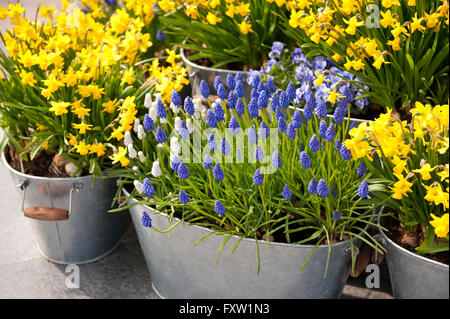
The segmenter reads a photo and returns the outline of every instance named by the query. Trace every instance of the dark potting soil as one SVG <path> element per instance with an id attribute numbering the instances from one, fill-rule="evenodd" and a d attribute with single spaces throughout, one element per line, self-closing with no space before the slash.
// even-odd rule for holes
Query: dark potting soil
<path id="1" fill-rule="evenodd" d="M 6 148 L 6 159 L 10 166 L 17 171 L 28 175 L 52 178 L 70 177 L 65 172 L 64 168 L 58 169 L 52 169 L 52 162 L 55 155 L 54 153 L 46 151 L 39 151 L 33 159 L 26 161 L 21 158 L 18 152 Z M 90 174 L 86 171 L 82 171 L 82 176 Z"/>
<path id="2" fill-rule="evenodd" d="M 417 253 L 415 249 L 417 247 L 422 243 L 424 239 L 424 234 L 418 230 L 416 233 L 411 233 L 406 230 L 406 228 L 401 225 L 398 220 L 388 216 L 385 220 L 384 225 L 388 230 L 387 235 L 390 239 L 400 246 L 404 248 L 413 253 Z M 449 265 L 449 251 L 432 254 L 426 254 L 423 256 L 432 260 L 440 262 Z"/>

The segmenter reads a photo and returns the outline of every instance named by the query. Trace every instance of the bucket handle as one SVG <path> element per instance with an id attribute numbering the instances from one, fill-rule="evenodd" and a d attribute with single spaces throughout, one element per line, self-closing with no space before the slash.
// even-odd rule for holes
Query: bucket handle
<path id="1" fill-rule="evenodd" d="M 25 217 L 45 221 L 61 221 L 69 219 L 72 209 L 72 199 L 74 191 L 80 191 L 84 185 L 81 183 L 74 183 L 70 191 L 69 200 L 69 210 L 64 209 L 45 206 L 41 206 L 31 207 L 24 209 L 24 206 L 26 189 L 29 183 L 27 180 L 19 180 L 19 183 L 15 186 L 19 189 L 23 191 L 22 203 L 21 207 L 21 211 L 23 211 Z M 50 190 L 48 189 L 50 197 L 51 197 Z"/>

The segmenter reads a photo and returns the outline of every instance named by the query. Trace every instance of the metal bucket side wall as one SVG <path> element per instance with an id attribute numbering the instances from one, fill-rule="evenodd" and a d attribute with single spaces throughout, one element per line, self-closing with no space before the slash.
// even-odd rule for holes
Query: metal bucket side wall
<path id="1" fill-rule="evenodd" d="M 75 183 L 84 185 L 79 191 L 73 191 L 72 206 L 69 219 L 64 221 L 44 221 L 32 219 L 28 219 L 32 227 L 39 250 L 46 258 L 54 262 L 66 264 L 71 263 L 86 263 L 99 259 L 113 250 L 125 236 L 131 225 L 130 217 L 128 212 L 116 213 L 108 213 L 115 194 L 117 190 L 117 178 L 106 178 L 102 181 L 97 179 L 92 187 L 94 176 L 87 176 L 76 178 L 46 178 L 26 175 L 19 172 L 10 167 L 3 155 L 3 161 L 10 172 L 16 186 L 21 181 L 26 180 L 28 184 L 24 191 L 18 190 L 19 196 L 18 210 L 21 215 L 22 198 L 25 193 L 24 207 L 46 206 L 60 208 L 69 210 L 70 191 Z"/>
<path id="2" fill-rule="evenodd" d="M 212 94 L 216 94 L 214 87 L 214 81 L 216 76 L 219 75 L 221 79 L 224 84 L 226 83 L 226 79 L 228 74 L 236 75 L 239 71 L 236 71 L 224 69 L 211 68 L 198 65 L 192 62 L 186 57 L 184 53 L 183 47 L 180 51 L 181 56 L 184 63 L 188 72 L 191 89 L 191 94 L 194 95 L 200 94 L 199 87 L 202 80 L 205 80 L 209 86 Z M 251 86 L 245 81 L 249 72 L 243 71 L 239 72 L 244 76 L 244 83 L 245 97 L 247 101 L 249 101 L 251 90 Z"/>
<path id="3" fill-rule="evenodd" d="M 401 247 L 388 238 L 388 237 L 381 229 L 380 231 L 384 240 L 386 251 L 386 259 L 394 297 L 398 299 L 449 299 L 449 266 L 415 254 Z"/>
<path id="4" fill-rule="evenodd" d="M 309 245 L 292 245 L 259 241 L 259 248 L 261 259 L 261 270 L 257 273 L 257 249 L 255 240 L 243 239 L 232 255 L 229 254 L 239 239 L 234 236 L 226 245 L 218 263 L 216 262 L 219 250 L 225 235 L 213 235 L 193 246 L 196 241 L 211 231 L 208 229 L 183 223 L 164 235 L 142 226 L 140 222 L 142 211 L 152 213 L 153 225 L 159 229 L 165 229 L 169 226 L 167 216 L 156 213 L 149 207 L 144 205 L 137 205 L 129 208 L 154 286 L 164 298 L 291 298 L 339 298 L 347 279 L 351 257 L 349 249 L 350 245 L 349 241 L 333 245 L 327 277 L 323 279 L 328 251 L 328 246 L 318 246 L 304 272 L 300 274 L 301 269 L 313 247 Z M 135 202 L 131 198 L 130 203 Z"/>

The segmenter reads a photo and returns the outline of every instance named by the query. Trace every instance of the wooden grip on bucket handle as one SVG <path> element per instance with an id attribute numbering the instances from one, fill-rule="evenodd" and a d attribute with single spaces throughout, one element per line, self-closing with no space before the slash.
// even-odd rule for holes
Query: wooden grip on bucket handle
<path id="1" fill-rule="evenodd" d="M 83 183 L 73 183 L 73 186 L 70 191 L 69 202 L 69 210 L 58 208 L 43 206 L 31 207 L 24 209 L 25 195 L 25 190 L 29 183 L 25 180 L 26 181 L 19 180 L 19 184 L 16 187 L 24 192 L 22 200 L 22 209 L 24 216 L 30 218 L 45 221 L 59 221 L 68 220 L 71 212 L 72 206 L 72 195 L 74 191 L 79 191 L 83 187 Z M 49 186 L 47 182 L 47 188 L 50 199 L 52 198 Z"/>
<path id="2" fill-rule="evenodd" d="M 24 216 L 30 218 L 47 221 L 58 221 L 67 220 L 69 217 L 69 211 L 64 209 L 49 207 L 43 206 L 39 206 L 41 207 L 32 207 L 24 209 Z"/>

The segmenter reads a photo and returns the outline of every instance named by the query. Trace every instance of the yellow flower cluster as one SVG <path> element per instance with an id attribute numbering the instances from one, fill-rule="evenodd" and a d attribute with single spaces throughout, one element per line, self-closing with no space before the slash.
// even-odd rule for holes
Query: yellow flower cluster
<path id="1" fill-rule="evenodd" d="M 165 12 L 170 12 L 180 10 L 182 10 L 186 16 L 194 20 L 198 20 L 211 25 L 215 25 L 222 22 L 226 16 L 235 20 L 241 33 L 245 35 L 253 31 L 251 22 L 249 23 L 248 15 L 250 14 L 250 1 L 228 0 L 189 0 L 185 1 L 175 0 L 162 0 L 158 2 L 159 7 Z"/>
<path id="2" fill-rule="evenodd" d="M 449 105 L 442 105 L 432 106 L 416 102 L 415 106 L 411 111 L 412 119 L 410 124 L 398 120 L 393 117 L 390 110 L 371 123 L 363 123 L 349 132 L 351 138 L 345 141 L 345 145 L 351 152 L 354 159 L 366 157 L 372 162 L 375 152 L 392 170 L 392 175 L 395 179 L 391 188 L 392 198 L 399 200 L 413 192 L 412 187 L 416 184 L 422 191 L 424 200 L 437 206 L 442 205 L 442 210 L 446 211 L 449 207 L 449 165 L 448 161 L 449 137 Z M 415 197 L 419 196 L 416 192 Z"/>
<path id="3" fill-rule="evenodd" d="M 149 82 L 155 82 L 155 91 L 161 93 L 161 98 L 165 103 L 169 103 L 173 90 L 180 91 L 185 85 L 189 84 L 189 80 L 187 78 L 187 70 L 183 67 L 180 59 L 181 55 L 176 53 L 174 50 L 165 50 L 168 55 L 166 62 L 168 63 L 160 63 L 160 60 L 156 59 L 154 60 L 149 68 Z"/>
<path id="4" fill-rule="evenodd" d="M 135 63 L 139 51 L 145 51 L 152 45 L 149 34 L 140 32 L 145 22 L 139 18 L 133 18 L 121 11 L 112 15 L 110 23 L 104 24 L 97 21 L 100 10 L 93 13 L 85 13 L 74 7 L 70 14 L 64 11 L 56 13 L 54 8 L 41 4 L 38 14 L 39 20 L 36 22 L 22 16 L 24 8 L 19 4 L 9 4 L 7 8 L 0 8 L 0 19 L 8 18 L 14 28 L 2 35 L 8 54 L 12 58 L 23 85 L 30 87 L 48 101 L 48 111 L 52 112 L 62 126 L 66 123 L 68 143 L 79 155 L 95 154 L 99 157 L 105 155 L 106 145 L 101 142 L 112 138 L 121 139 L 124 131 L 130 130 L 136 114 L 134 99 L 127 98 L 121 103 L 109 98 L 120 91 L 112 91 L 114 87 L 124 88 L 135 83 L 135 71 L 129 66 Z M 63 10 L 67 9 L 70 3 L 63 1 Z M 116 128 L 110 122 L 118 122 L 120 127 Z M 93 131 L 105 133 L 88 135 Z M 114 130 L 107 139 L 108 130 Z M 104 114 L 97 110 L 102 106 Z"/>
<path id="5" fill-rule="evenodd" d="M 266 0 L 271 3 L 275 1 L 278 6 L 285 6 L 290 12 L 289 24 L 293 28 L 301 28 L 313 43 L 317 44 L 321 41 L 325 42 L 335 53 L 332 57 L 335 62 L 343 61 L 346 70 L 362 71 L 368 63 L 379 70 L 384 63 L 389 63 L 387 57 L 394 51 L 399 51 L 412 35 L 416 32 L 434 32 L 449 24 L 449 7 L 448 0 L 440 0 L 441 4 L 437 9 L 431 12 L 424 12 L 420 17 L 417 13 L 410 19 L 406 20 L 401 12 L 401 4 L 399 0 L 382 0 L 379 9 L 380 17 L 370 16 L 374 11 L 370 6 L 375 1 L 349 0 L 328 1 L 320 0 L 303 0 L 297 1 L 275 0 Z M 388 39 L 379 38 L 378 32 L 369 32 L 370 28 L 379 28 L 388 30 Z M 415 0 L 409 0 L 406 5 L 412 8 L 416 5 Z M 379 26 L 375 25 L 379 21 Z"/>

